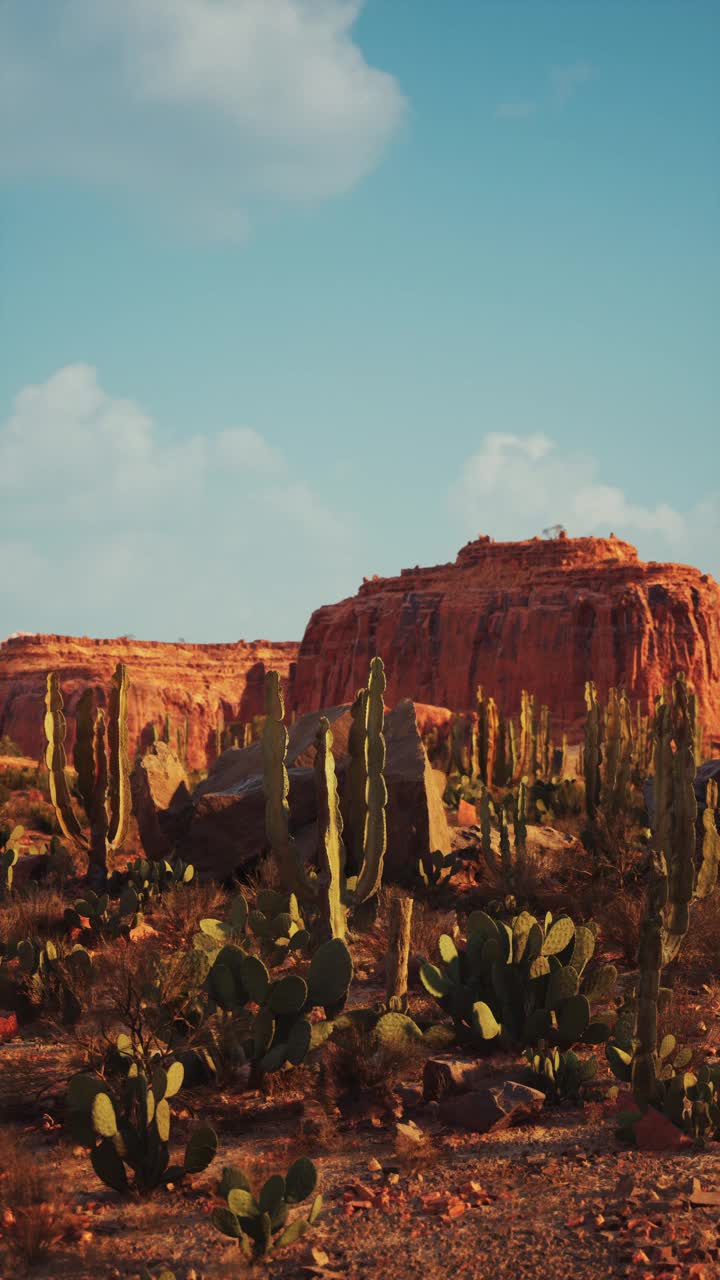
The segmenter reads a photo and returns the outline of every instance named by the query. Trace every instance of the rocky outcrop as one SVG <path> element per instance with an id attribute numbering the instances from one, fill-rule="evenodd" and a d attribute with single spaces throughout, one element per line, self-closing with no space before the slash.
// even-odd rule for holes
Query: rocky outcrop
<path id="1" fill-rule="evenodd" d="M 261 748 L 259 744 L 248 748 L 227 750 L 213 766 L 207 779 L 198 786 L 185 810 L 185 830 L 177 839 L 177 854 L 192 863 L 200 875 L 225 880 L 267 850 Z M 451 837 L 440 795 L 419 735 L 413 703 L 406 699 L 385 716 L 386 757 L 385 772 L 388 795 L 386 811 L 387 831 L 386 875 L 389 879 L 413 883 L 419 858 L 434 850 L 450 851 Z M 316 826 L 317 810 L 313 764 L 315 753 L 314 742 L 321 713 L 329 718 L 348 850 L 353 847 L 353 831 L 349 804 L 344 785 L 349 758 L 347 751 L 351 709 L 347 705 L 305 715 L 290 729 L 287 756 L 291 825 L 302 856 L 313 857 L 317 846 Z M 161 828 L 178 816 L 158 815 Z"/>
<path id="2" fill-rule="evenodd" d="M 291 703 L 300 712 L 319 705 L 346 702 L 366 680 L 370 659 L 378 653 L 384 660 L 388 681 L 386 697 L 391 704 L 404 696 L 455 710 L 471 710 L 478 684 L 495 697 L 503 713 L 517 715 L 522 687 L 551 708 L 553 728 L 578 733 L 584 718 L 584 684 L 593 678 L 602 697 L 611 685 L 625 686 L 631 698 L 649 707 L 666 680 L 678 669 L 686 670 L 697 691 L 707 744 L 720 743 L 720 587 L 711 577 L 687 566 L 641 562 L 633 546 L 612 536 L 607 539 L 561 537 L 503 544 L 483 537 L 464 546 L 453 564 L 403 570 L 399 577 L 366 579 L 356 596 L 314 611 L 299 648 Z"/>
<path id="3" fill-rule="evenodd" d="M 58 671 L 68 720 L 68 745 L 72 747 L 75 707 L 84 687 L 97 685 L 99 700 L 106 696 L 113 670 L 119 660 L 128 666 L 131 683 L 129 695 L 129 737 L 131 754 L 139 752 L 152 741 L 152 725 L 162 732 L 166 714 L 171 716 L 170 746 L 176 747 L 177 730 L 183 732 L 187 717 L 187 764 L 190 769 L 204 769 L 216 757 L 215 733 L 220 716 L 227 727 L 233 722 L 246 723 L 264 711 L 264 676 L 269 667 L 278 670 L 286 686 L 297 651 L 297 644 L 260 641 L 212 645 L 134 641 L 127 638 L 97 640 L 46 635 L 12 637 L 0 646 L 0 737 L 7 735 L 27 754 L 39 758 L 43 744 L 43 723 L 46 676 L 49 670 Z"/>

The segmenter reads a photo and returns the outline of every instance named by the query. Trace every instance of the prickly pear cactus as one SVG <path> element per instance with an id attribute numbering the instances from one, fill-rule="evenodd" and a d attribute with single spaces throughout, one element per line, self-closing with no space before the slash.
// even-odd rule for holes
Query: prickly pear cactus
<path id="1" fill-rule="evenodd" d="M 526 911 L 518 914 L 509 925 L 478 910 L 469 917 L 466 928 L 467 942 L 459 948 L 447 934 L 440 938 L 439 947 L 442 967 L 425 963 L 420 972 L 422 985 L 452 1017 L 459 1043 L 480 1043 L 497 1039 L 522 1048 L 542 1041 L 565 1050 L 577 1043 L 598 1044 L 606 1041 L 610 1027 L 592 1017 L 592 1004 L 609 996 L 618 975 L 613 966 L 604 966 L 591 973 L 585 972 L 595 949 L 595 933 L 587 926 L 576 926 L 567 915 L 553 920 L 549 914 L 542 924 Z"/>
<path id="2" fill-rule="evenodd" d="M 267 1178 L 257 1196 L 253 1193 L 250 1182 L 241 1169 L 235 1166 L 225 1167 L 218 1190 L 225 1203 L 212 1211 L 212 1224 L 224 1235 L 235 1240 L 247 1259 L 260 1259 L 277 1250 L 294 1244 L 314 1225 L 322 1210 L 322 1196 L 316 1193 L 317 1172 L 314 1164 L 306 1157 L 301 1157 L 289 1167 L 286 1175 L 274 1174 Z M 307 1217 L 297 1217 L 288 1222 L 291 1209 L 309 1199 L 314 1196 Z"/>

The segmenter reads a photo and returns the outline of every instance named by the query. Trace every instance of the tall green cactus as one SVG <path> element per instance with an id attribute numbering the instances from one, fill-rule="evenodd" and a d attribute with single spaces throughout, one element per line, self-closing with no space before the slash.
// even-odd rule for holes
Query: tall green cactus
<path id="1" fill-rule="evenodd" d="M 610 688 L 608 695 L 608 700 L 605 713 L 604 752 L 600 801 L 604 813 L 611 819 L 624 809 L 626 804 L 633 757 L 633 734 L 630 704 L 624 689 L 619 696 L 615 688 Z"/>
<path id="2" fill-rule="evenodd" d="M 636 1099 L 641 1107 L 646 1108 L 656 1097 L 658 1076 L 657 1033 L 658 1002 L 663 957 L 662 920 L 668 897 L 668 883 L 666 863 L 662 854 L 654 853 L 647 890 L 645 914 L 641 926 L 638 960 L 639 976 L 636 1003 L 635 1032 L 631 1072 L 632 1088 Z"/>
<path id="3" fill-rule="evenodd" d="M 346 913 L 342 899 L 345 852 L 342 836 L 343 829 L 332 745 L 333 738 L 328 719 L 321 716 L 316 741 L 315 776 L 318 805 L 318 833 L 319 867 L 318 882 L 323 941 L 330 937 L 344 940 L 346 931 Z"/>
<path id="4" fill-rule="evenodd" d="M 668 876 L 668 900 L 663 919 L 663 961 L 666 965 L 678 955 L 689 926 L 689 916 L 695 881 L 694 853 L 697 804 L 694 788 L 695 773 L 693 708 L 685 676 L 681 674 L 673 682 L 670 698 L 663 697 L 657 705 L 655 719 L 655 846 L 658 853 L 664 855 Z"/>
<path id="5" fill-rule="evenodd" d="M 352 900 L 355 905 L 367 900 L 378 892 L 382 879 L 384 859 L 386 848 L 386 818 L 387 790 L 384 775 L 386 747 L 384 733 L 384 696 L 386 681 L 383 662 L 378 656 L 371 660 L 366 703 L 364 749 L 367 775 L 366 792 L 366 811 L 363 846 L 363 858 Z"/>
<path id="6" fill-rule="evenodd" d="M 295 894 L 303 904 L 311 904 L 317 901 L 317 890 L 308 880 L 289 828 L 289 781 L 286 765 L 288 734 L 284 721 L 284 703 L 278 671 L 267 671 L 265 681 L 265 701 L 267 717 L 263 733 L 262 743 L 264 766 L 264 779 L 266 831 L 284 889 Z"/>
<path id="7" fill-rule="evenodd" d="M 82 694 L 77 706 L 74 763 L 77 773 L 78 790 L 89 827 L 89 838 L 85 834 L 75 811 L 67 781 L 65 748 L 66 724 L 57 673 L 48 673 L 45 706 L 46 761 L 49 772 L 51 798 L 59 824 L 65 836 L 89 854 L 88 875 L 93 882 L 103 884 L 107 877 L 107 853 L 121 846 L 126 836 L 131 806 L 129 775 L 127 723 L 128 674 L 125 665 L 119 662 L 113 675 L 108 704 L 107 721 L 103 710 L 95 709 L 92 690 L 88 689 Z"/>
<path id="8" fill-rule="evenodd" d="M 367 712 L 367 689 L 361 688 L 356 693 L 351 710 L 351 724 L 348 737 L 348 747 L 350 758 L 347 780 L 349 798 L 348 805 L 352 837 L 351 864 L 353 871 L 357 872 L 362 864 L 363 856 L 367 777 L 367 764 L 365 750 L 365 743 Z"/>
<path id="9" fill-rule="evenodd" d="M 703 815 L 703 824 L 704 830 L 701 865 L 698 874 L 695 892 L 698 899 L 708 897 L 717 884 L 720 855 L 720 836 L 717 829 L 715 814 L 718 804 L 718 783 L 714 779 L 707 783 L 706 796 L 706 805 Z"/>
<path id="10" fill-rule="evenodd" d="M 599 802 L 601 782 L 600 767 L 602 758 L 601 743 L 601 728 L 600 709 L 594 682 L 588 681 L 585 686 L 585 698 L 587 713 L 583 751 L 583 767 L 585 779 L 586 798 L 585 799 L 587 816 L 592 820 L 595 816 Z"/>

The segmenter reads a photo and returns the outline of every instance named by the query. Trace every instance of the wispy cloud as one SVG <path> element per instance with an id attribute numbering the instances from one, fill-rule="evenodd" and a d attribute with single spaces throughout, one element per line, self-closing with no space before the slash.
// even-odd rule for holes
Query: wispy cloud
<path id="1" fill-rule="evenodd" d="M 254 212 L 269 202 L 322 200 L 345 192 L 372 170 L 404 117 L 407 103 L 394 76 L 369 65 L 353 37 L 363 0 L 119 0 L 53 0 L 43 6 L 40 19 L 29 14 L 26 0 L 7 0 L 0 8 L 0 119 L 8 123 L 0 153 L 0 177 L 58 177 L 124 191 L 136 202 L 152 201 L 165 212 L 215 236 L 242 237 Z"/>
<path id="2" fill-rule="evenodd" d="M 720 554 L 715 550 L 720 529 L 720 494 L 711 495 L 684 513 L 664 502 L 649 504 L 632 499 L 621 487 L 604 483 L 594 457 L 569 453 L 544 434 L 488 433 L 477 452 L 466 460 L 449 493 L 451 511 L 464 534 L 474 536 L 483 531 L 508 540 L 539 535 L 543 528 L 560 523 L 574 536 L 616 534 L 637 542 L 641 553 L 650 558 L 670 558 L 692 563 L 720 577 Z"/>
<path id="3" fill-rule="evenodd" d="M 511 120 L 523 119 L 533 115 L 537 112 L 537 103 L 530 101 L 511 101 L 497 104 L 495 110 L 495 115 L 499 118 Z"/>
<path id="4" fill-rule="evenodd" d="M 588 63 L 583 61 L 579 61 L 573 64 L 553 67 L 550 72 L 550 81 L 554 99 L 557 105 L 564 105 L 572 99 L 580 86 L 598 77 L 596 69 Z"/>
<path id="5" fill-rule="evenodd" d="M 161 430 L 151 415 L 136 402 L 107 393 L 91 365 L 79 364 L 61 368 L 43 383 L 20 390 L 9 418 L 0 425 L 0 562 L 9 568 L 0 598 L 0 635 L 19 629 L 108 634 L 131 632 L 150 638 L 232 639 L 263 634 L 287 639 L 288 617 L 300 636 L 312 601 L 345 595 L 362 575 L 364 556 L 363 538 L 344 509 L 337 510 L 295 473 L 284 453 L 249 426 L 204 431 L 183 439 Z"/>

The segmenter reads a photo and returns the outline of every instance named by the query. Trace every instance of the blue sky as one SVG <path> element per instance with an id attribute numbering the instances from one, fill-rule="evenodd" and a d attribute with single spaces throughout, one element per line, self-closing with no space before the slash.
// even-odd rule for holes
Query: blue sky
<path id="1" fill-rule="evenodd" d="M 720 9 L 716 2 L 450 0 L 13 0 L 0 3 L 0 493 L 0 637 L 17 630 L 209 640 L 299 637 L 312 608 L 354 592 L 363 575 L 449 560 L 470 536 L 523 537 L 559 520 L 574 534 L 615 532 L 635 542 L 645 558 L 680 559 L 720 576 L 720 350 L 720 92 L 717 87 Z"/>

